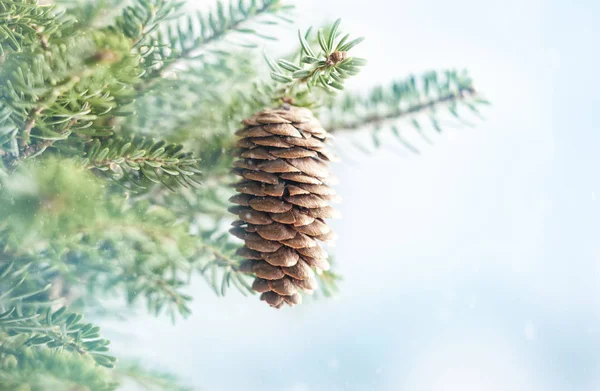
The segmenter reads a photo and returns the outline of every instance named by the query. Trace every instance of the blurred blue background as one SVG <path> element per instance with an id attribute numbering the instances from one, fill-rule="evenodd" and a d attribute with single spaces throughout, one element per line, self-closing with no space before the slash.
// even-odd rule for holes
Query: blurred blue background
<path id="1" fill-rule="evenodd" d="M 138 318 L 128 322 L 129 335 L 116 335 L 117 323 L 105 322 L 117 354 L 142 357 L 149 366 L 174 372 L 197 390 L 321 391 L 348 390 L 469 391 L 600 390 L 600 184 L 598 178 L 600 135 L 597 122 L 599 100 L 597 19 L 600 3 L 589 1 L 413 1 L 298 1 L 297 25 L 304 28 L 341 17 L 343 30 L 368 37 L 357 52 L 371 62 L 351 88 L 358 89 L 434 68 L 468 67 L 478 88 L 494 103 L 475 128 L 463 128 L 432 136 L 435 146 L 420 145 L 421 156 L 399 153 L 401 145 L 390 140 L 383 149 L 367 156 L 352 147 L 351 140 L 359 135 L 339 135 L 338 145 L 346 160 L 335 167 L 344 201 L 339 207 L 345 218 L 332 222 L 340 237 L 335 250 L 338 271 L 345 275 L 340 294 L 334 299 L 313 301 L 292 310 L 275 311 L 253 299 L 245 299 L 233 291 L 225 298 L 216 298 L 199 277 L 192 291 L 194 316 L 173 326 L 167 319 Z M 295 42 L 295 30 L 291 26 L 281 38 L 285 43 Z"/>

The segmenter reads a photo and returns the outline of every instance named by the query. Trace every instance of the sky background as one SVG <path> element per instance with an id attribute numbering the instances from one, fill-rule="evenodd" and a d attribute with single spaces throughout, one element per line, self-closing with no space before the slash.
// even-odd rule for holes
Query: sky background
<path id="1" fill-rule="evenodd" d="M 598 178 L 600 136 L 596 119 L 600 102 L 597 45 L 600 35 L 594 27 L 600 4 L 590 1 L 525 1 L 425 0 L 408 2 L 384 0 L 302 1 L 297 3 L 297 25 L 304 28 L 341 17 L 343 30 L 367 37 L 357 52 L 370 63 L 352 85 L 355 90 L 433 68 L 468 67 L 479 90 L 494 103 L 476 128 L 449 129 L 444 135 L 432 135 L 435 146 L 421 146 L 421 156 L 400 153 L 402 146 L 390 140 L 383 149 L 369 156 L 351 148 L 350 136 L 338 137 L 339 147 L 348 160 L 334 167 L 344 201 L 339 206 L 344 218 L 331 223 L 340 236 L 335 249 L 338 270 L 345 278 L 337 298 L 308 303 L 290 310 L 274 311 L 258 301 L 231 292 L 226 298 L 216 298 L 200 278 L 192 288 L 194 316 L 173 326 L 168 320 L 142 317 L 128 322 L 123 335 L 116 332 L 124 326 L 106 321 L 107 332 L 117 353 L 142 357 L 147 365 L 174 372 L 197 390 L 284 391 L 388 390 L 425 391 L 600 391 L 600 185 Z M 286 44 L 296 40 L 292 26 L 281 37 Z"/>

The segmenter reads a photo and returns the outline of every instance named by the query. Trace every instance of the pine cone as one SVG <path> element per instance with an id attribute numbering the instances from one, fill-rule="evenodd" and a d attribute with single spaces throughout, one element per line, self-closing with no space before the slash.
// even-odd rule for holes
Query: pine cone
<path id="1" fill-rule="evenodd" d="M 237 131 L 237 159 L 234 163 L 234 173 L 243 178 L 235 187 L 239 193 L 229 200 L 237 205 L 229 209 L 240 218 L 232 224 L 231 233 L 245 241 L 245 246 L 238 250 L 238 254 L 246 259 L 241 266 L 241 271 L 254 274 L 253 290 L 263 293 L 259 297 L 273 307 L 280 308 L 286 303 L 292 306 L 301 302 L 300 291 L 311 292 L 317 287 L 313 269 L 317 271 L 329 269 L 327 255 L 315 239 L 325 241 L 333 239 L 333 234 L 323 219 L 333 217 L 337 214 L 328 204 L 337 197 L 327 184 L 331 179 L 328 163 L 336 157 L 326 147 L 328 134 L 308 109 L 286 105 L 280 108 L 263 110 L 243 121 L 245 127 Z"/>

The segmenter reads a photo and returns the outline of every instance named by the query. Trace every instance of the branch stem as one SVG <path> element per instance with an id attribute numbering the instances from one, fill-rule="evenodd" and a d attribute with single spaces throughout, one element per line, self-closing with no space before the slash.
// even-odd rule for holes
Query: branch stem
<path id="1" fill-rule="evenodd" d="M 337 132 L 345 130 L 355 130 L 366 126 L 384 123 L 384 122 L 396 120 L 419 112 L 430 109 L 443 104 L 464 99 L 468 96 L 474 96 L 477 92 L 471 87 L 461 89 L 457 92 L 448 94 L 429 101 L 414 105 L 406 109 L 396 108 L 398 109 L 382 114 L 373 114 L 359 119 L 355 121 L 348 122 L 332 123 L 328 130 L 331 132 Z"/>
<path id="2" fill-rule="evenodd" d="M 159 80 L 161 75 L 186 58 L 195 56 L 199 52 L 203 50 L 205 46 L 217 41 L 221 39 L 230 32 L 240 28 L 246 23 L 268 11 L 272 4 L 266 4 L 256 10 L 254 14 L 248 16 L 247 18 L 236 21 L 225 29 L 221 31 L 215 31 L 212 35 L 205 39 L 196 46 L 185 48 L 172 59 L 168 62 L 165 62 L 163 66 L 159 68 L 155 68 L 151 71 L 146 83 L 139 85 L 138 90 L 140 92 L 147 90 L 153 86 Z"/>
<path id="3" fill-rule="evenodd" d="M 25 148 L 29 144 L 31 131 L 34 126 L 36 121 L 36 117 L 43 111 L 44 107 L 38 107 L 31 110 L 28 116 L 28 120 L 26 122 L 24 126 L 23 133 L 20 140 L 19 145 L 21 148 Z"/>

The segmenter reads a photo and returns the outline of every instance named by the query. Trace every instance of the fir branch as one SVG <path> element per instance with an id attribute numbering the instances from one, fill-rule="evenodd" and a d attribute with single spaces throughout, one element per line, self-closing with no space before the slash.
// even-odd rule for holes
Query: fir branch
<path id="1" fill-rule="evenodd" d="M 68 29 L 75 21 L 74 19 L 57 10 L 53 4 L 41 5 L 35 0 L 3 0 L 0 4 L 0 56 L 4 56 L 7 51 L 18 52 L 28 49 L 29 43 L 36 42 L 45 50 L 49 48 L 49 41 L 55 37 L 68 35 Z"/>
<path id="2" fill-rule="evenodd" d="M 313 87 L 319 87 L 329 93 L 344 89 L 344 83 L 346 79 L 359 73 L 362 66 L 366 65 L 366 59 L 349 57 L 347 52 L 364 40 L 360 37 L 349 41 L 349 34 L 344 35 L 341 39 L 337 39 L 340 34 L 338 30 L 341 20 L 337 19 L 331 27 L 326 28 L 328 32 L 326 37 L 323 27 L 317 31 L 317 41 L 319 45 L 319 50 L 314 50 L 310 42 L 310 28 L 305 35 L 298 31 L 298 37 L 302 48 L 298 65 L 286 59 L 281 59 L 276 63 L 267 56 L 265 58 L 271 70 L 271 78 L 276 82 L 284 84 L 282 85 L 279 99 L 296 105 L 307 106 L 314 104 L 314 98 L 310 96 Z"/>
<path id="3" fill-rule="evenodd" d="M 29 145 L 31 132 L 36 123 L 41 113 L 48 107 L 52 106 L 56 101 L 59 98 L 68 91 L 83 78 L 91 76 L 94 72 L 93 67 L 86 67 L 68 76 L 64 79 L 60 81 L 56 87 L 50 89 L 43 95 L 37 99 L 38 106 L 31 109 L 27 116 L 27 119 L 23 127 L 21 134 L 21 138 L 19 142 L 21 149 L 23 149 Z M 64 122 L 70 121 L 74 116 L 72 117 L 67 117 L 67 121 Z"/>
<path id="4" fill-rule="evenodd" d="M 100 328 L 90 323 L 81 322 L 83 315 L 75 313 L 70 313 L 63 307 L 55 311 L 34 307 L 30 307 L 25 303 L 10 307 L 5 306 L 13 301 L 22 301 L 25 297 L 13 297 L 7 296 L 0 301 L 0 306 L 4 311 L 0 316 L 0 330 L 6 333 L 12 338 L 26 337 L 14 355 L 21 355 L 24 349 L 32 347 L 38 348 L 42 346 L 51 349 L 62 349 L 82 355 L 89 355 L 100 365 L 107 367 L 113 367 L 116 360 L 113 356 L 107 355 L 109 340 L 101 339 L 99 332 Z"/>
<path id="5" fill-rule="evenodd" d="M 5 332 L 8 336 L 9 341 L 20 338 L 20 342 L 15 346 L 13 355 L 19 356 L 28 348 L 36 348 L 63 349 L 83 355 L 90 355 L 98 364 L 109 367 L 113 366 L 116 359 L 107 354 L 109 341 L 100 338 L 99 327 L 89 323 L 81 322 L 83 315 L 66 311 L 66 307 L 62 307 L 54 311 L 50 307 L 52 303 L 47 294 L 51 285 L 39 280 L 37 275 L 33 273 L 38 266 L 31 262 L 22 264 L 22 261 L 0 264 L 0 324 L 0 333 Z"/>
<path id="6" fill-rule="evenodd" d="M 326 270 L 316 274 L 316 278 L 318 282 L 319 286 L 319 292 L 325 297 L 330 297 L 335 295 L 339 290 L 339 284 L 343 278 L 341 275 L 331 270 Z M 328 259 L 330 263 L 334 262 L 330 259 Z"/>
<path id="7" fill-rule="evenodd" d="M 382 126 L 389 122 L 405 118 L 426 111 L 434 111 L 440 106 L 451 104 L 457 102 L 471 98 L 476 95 L 476 91 L 471 87 L 465 87 L 454 93 L 450 93 L 446 95 L 432 99 L 422 103 L 418 103 L 405 109 L 401 108 L 397 108 L 392 111 L 380 114 L 372 114 L 353 120 L 346 122 L 332 122 L 328 129 L 331 132 L 336 132 L 363 129 L 369 127 L 373 127 Z"/>
<path id="8" fill-rule="evenodd" d="M 169 144 L 164 141 L 149 140 L 141 137 L 133 137 L 129 139 L 113 138 L 103 141 L 96 139 L 87 149 L 85 157 L 81 163 L 88 168 L 105 173 L 113 179 L 135 186 L 129 188 L 133 190 L 147 189 L 151 183 L 161 183 L 173 190 L 174 186 L 180 185 L 184 187 L 201 185 L 196 178 L 201 173 L 197 168 L 197 161 L 192 154 L 184 152 L 182 145 Z"/>
<path id="9" fill-rule="evenodd" d="M 176 315 L 186 316 L 190 314 L 189 302 L 192 298 L 179 291 L 188 285 L 193 271 L 197 270 L 209 283 L 218 295 L 225 294 L 227 287 L 233 283 L 245 294 L 250 290 L 246 277 L 237 271 L 239 263 L 234 254 L 238 246 L 230 241 L 228 233 L 219 234 L 217 229 L 205 230 L 190 225 L 196 216 L 189 215 L 187 223 L 180 220 L 186 220 L 166 208 L 155 206 L 150 210 L 138 203 L 147 204 L 138 200 L 137 206 L 126 213 L 122 212 L 123 218 L 96 224 L 86 229 L 86 233 L 90 238 L 97 237 L 101 258 L 107 269 L 94 277 L 90 285 L 95 287 L 89 294 L 97 294 L 96 289 L 117 290 L 125 290 L 128 304 L 133 305 L 143 296 L 148 312 L 158 315 L 164 312 L 175 321 Z M 134 255 L 126 251 L 133 246 L 138 249 Z M 135 220 L 145 219 L 143 225 Z M 189 230 L 199 231 L 190 235 Z"/>
<path id="10" fill-rule="evenodd" d="M 109 111 L 117 115 L 114 108 L 131 102 L 133 86 L 139 78 L 136 58 L 129 54 L 130 48 L 120 37 L 103 34 L 92 34 L 93 36 L 78 37 L 48 50 L 48 55 L 25 53 L 11 56 L 0 72 L 0 77 L 7 79 L 0 87 L 0 95 L 4 112 L 0 117 L 0 127 L 5 126 L 9 131 L 7 140 L 0 139 L 0 148 L 7 144 L 9 156 L 3 156 L 4 164 L 13 167 L 21 160 L 42 152 L 55 141 L 67 139 L 72 133 L 82 136 L 94 136 L 110 134 L 110 129 L 99 120 L 108 117 Z M 39 143 L 43 145 L 29 147 Z"/>
<path id="11" fill-rule="evenodd" d="M 198 270 L 213 289 L 216 295 L 220 296 L 224 296 L 229 288 L 233 285 L 244 295 L 256 293 L 251 288 L 247 275 L 243 273 L 239 270 L 240 264 L 240 260 L 235 257 L 235 252 L 239 245 L 230 241 L 228 233 L 223 233 L 215 237 L 211 230 L 202 234 L 205 238 L 205 242 L 202 246 L 211 256 L 208 261 L 199 266 Z"/>
<path id="12" fill-rule="evenodd" d="M 182 213 L 185 209 L 188 222 L 196 232 L 193 236 L 197 248 L 191 264 L 207 281 L 217 295 L 224 296 L 232 284 L 244 295 L 253 294 L 246 275 L 239 270 L 241 260 L 236 254 L 239 245 L 232 241 L 228 232 L 223 232 L 217 226 L 211 229 L 204 229 L 195 222 L 200 218 L 211 216 L 206 213 L 205 205 L 208 201 L 204 191 L 194 195 L 191 202 L 186 202 L 183 194 L 168 194 L 161 200 L 155 201 L 176 212 Z M 227 206 L 221 202 L 219 214 L 215 218 L 217 222 L 222 221 Z"/>
<path id="13" fill-rule="evenodd" d="M 0 259 L 12 259 L 21 264 L 35 267 L 24 281 L 21 290 L 10 292 L 12 298 L 20 298 L 26 293 L 47 306 L 51 299 L 49 292 L 41 295 L 37 292 L 53 279 L 64 282 L 59 297 L 75 291 L 77 302 L 89 295 L 94 298 L 111 293 L 124 293 L 131 305 L 143 297 L 149 312 L 156 314 L 165 312 L 174 319 L 177 314 L 188 315 L 190 297 L 181 292 L 196 269 L 201 272 L 220 293 L 224 291 L 218 287 L 222 275 L 228 273 L 229 282 L 246 288 L 235 271 L 237 261 L 234 254 L 237 246 L 229 241 L 229 235 L 213 230 L 201 230 L 196 224 L 197 215 L 173 210 L 168 204 L 150 203 L 146 195 L 125 198 L 116 195 L 105 198 L 99 193 L 91 175 L 66 159 L 54 161 L 50 161 L 35 171 L 33 178 L 19 177 L 14 173 L 0 184 Z M 3 281 L 8 283 L 24 273 L 20 268 L 13 268 L 11 281 L 2 279 L 0 269 L 0 292 L 9 291 L 1 286 Z M 28 186 L 33 179 L 36 186 L 33 194 Z M 20 167 L 19 174 L 29 166 L 37 166 L 30 163 Z M 167 193 L 166 198 L 174 197 L 179 193 Z M 68 251 L 56 251 L 62 248 Z"/>
<path id="14" fill-rule="evenodd" d="M 26 159 L 34 157 L 44 152 L 48 148 L 52 146 L 56 140 L 52 139 L 47 139 L 30 145 L 26 145 L 24 148 L 16 158 L 10 162 L 10 167 L 14 168 L 18 163 Z M 78 118 L 71 118 L 67 124 L 67 125 L 62 131 L 63 134 L 69 132 L 69 129 L 78 122 Z M 44 110 L 40 109 L 40 113 Z"/>
<path id="15" fill-rule="evenodd" d="M 123 280 L 126 291 L 127 302 L 130 306 L 135 303 L 138 297 L 144 297 L 146 301 L 146 307 L 148 312 L 155 316 L 159 316 L 164 311 L 174 322 L 178 314 L 185 318 L 191 314 L 189 303 L 193 298 L 178 291 L 187 285 L 186 281 L 180 278 L 174 277 L 167 279 L 163 276 L 150 270 L 137 269 L 139 270 L 124 270 L 124 274 L 118 274 L 107 281 L 109 285 L 114 285 L 117 280 Z"/>
<path id="16" fill-rule="evenodd" d="M 216 10 L 205 15 L 198 11 L 195 18 L 188 16 L 176 22 L 164 32 L 159 31 L 155 40 L 146 47 L 142 47 L 144 62 L 149 69 L 148 73 L 145 77 L 147 81 L 145 85 L 140 86 L 140 90 L 146 90 L 155 84 L 156 80 L 181 61 L 204 58 L 208 46 L 222 40 L 227 36 L 236 33 L 245 39 L 240 45 L 244 47 L 254 47 L 247 38 L 252 36 L 271 40 L 276 38 L 264 34 L 246 26 L 265 16 L 276 15 L 285 20 L 285 17 L 277 14 L 291 10 L 292 6 L 282 4 L 281 0 L 261 0 L 260 5 L 254 0 L 250 2 L 242 1 L 236 7 L 231 2 L 227 8 L 219 0 Z"/>
<path id="17" fill-rule="evenodd" d="M 473 86 L 472 81 L 466 71 L 460 72 L 448 70 L 441 72 L 434 71 L 425 73 L 419 78 L 412 76 L 394 83 L 389 87 L 373 87 L 368 95 L 347 94 L 336 99 L 332 99 L 319 109 L 319 115 L 326 128 L 333 132 L 337 132 L 369 128 L 375 129 L 371 134 L 375 147 L 381 146 L 380 132 L 385 126 L 390 127 L 395 138 L 411 151 L 418 153 L 417 149 L 402 136 L 396 123 L 402 120 L 407 120 L 421 138 L 431 144 L 424 131 L 423 117 L 429 122 L 435 131 L 441 132 L 443 124 L 442 120 L 444 116 L 456 119 L 465 123 L 464 114 L 459 111 L 459 107 L 465 107 L 472 114 L 479 116 L 479 107 L 490 103 L 481 97 Z"/>
<path id="18" fill-rule="evenodd" d="M 227 118 L 222 109 L 230 98 L 235 98 L 238 91 L 244 91 L 257 77 L 257 70 L 254 63 L 248 61 L 247 52 L 233 52 L 229 54 L 223 54 L 180 71 L 175 79 L 160 79 L 160 88 L 156 88 L 138 98 L 135 103 L 136 115 L 125 118 L 122 124 L 123 131 L 168 139 L 172 142 L 184 143 L 192 152 L 209 151 L 212 146 L 212 136 L 223 133 L 224 127 L 237 118 Z M 238 105 L 239 110 L 235 115 L 242 115 L 246 111 L 244 106 Z M 203 140 L 203 143 L 189 143 L 190 137 Z M 213 121 L 214 117 L 223 118 L 225 122 Z M 228 126 L 227 133 L 231 130 Z M 211 141 L 209 146 L 206 141 Z"/>
<path id="19" fill-rule="evenodd" d="M 84 389 L 94 391 L 115 391 L 118 385 L 112 378 L 108 370 L 99 367 L 90 357 L 78 355 L 71 352 L 54 349 L 40 348 L 24 350 L 17 355 L 3 353 L 11 350 L 3 345 L 0 349 L 0 390 L 4 391 L 25 390 L 67 390 Z M 4 335 L 0 334 L 0 339 L 4 339 Z"/>
<path id="20" fill-rule="evenodd" d="M 21 138 L 19 142 L 20 147 L 22 148 L 26 147 L 29 143 L 30 135 L 31 130 L 35 124 L 36 118 L 43 111 L 43 107 L 38 107 L 31 110 L 30 115 L 29 113 L 28 119 L 24 126 Z"/>
<path id="21" fill-rule="evenodd" d="M 179 391 L 191 391 L 192 389 L 180 384 L 179 379 L 172 374 L 157 370 L 150 370 L 144 367 L 138 362 L 131 362 L 119 366 L 114 372 L 114 377 L 121 381 L 126 380 L 130 380 L 148 390 Z"/>
<path id="22" fill-rule="evenodd" d="M 181 7 L 185 3 L 166 0 L 136 0 L 134 5 L 128 6 L 123 9 L 122 14 L 116 21 L 116 28 L 132 40 L 134 47 L 140 45 L 160 24 L 166 20 Z"/>
<path id="23" fill-rule="evenodd" d="M 115 22 L 116 17 L 122 14 L 122 10 L 131 2 L 128 0 L 54 0 L 54 3 L 66 10 L 67 14 L 76 20 L 73 28 L 78 31 L 87 30 L 92 31 Z"/>
<path id="24" fill-rule="evenodd" d="M 41 46 L 43 50 L 48 50 L 49 48 L 49 44 L 48 37 L 40 27 L 36 25 L 33 25 L 32 27 L 36 33 L 39 40 Z"/>

